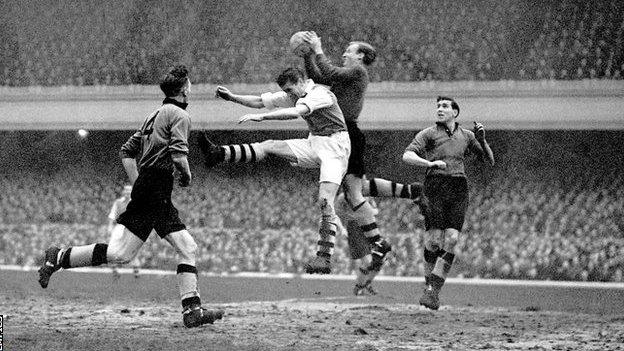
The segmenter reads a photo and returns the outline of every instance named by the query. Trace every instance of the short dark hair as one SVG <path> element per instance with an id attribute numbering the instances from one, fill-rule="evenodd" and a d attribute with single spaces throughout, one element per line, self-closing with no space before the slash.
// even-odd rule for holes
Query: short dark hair
<path id="1" fill-rule="evenodd" d="M 176 65 L 167 72 L 163 77 L 160 82 L 160 87 L 166 97 L 178 96 L 181 92 L 187 83 L 188 79 L 188 68 L 184 65 Z"/>
<path id="2" fill-rule="evenodd" d="M 454 117 L 458 117 L 460 112 L 460 108 L 456 101 L 452 98 L 444 96 L 438 96 L 436 102 L 438 102 L 442 100 L 450 101 L 452 109 L 457 111 L 457 115 Z"/>
<path id="3" fill-rule="evenodd" d="M 373 46 L 365 42 L 358 41 L 354 41 L 349 44 L 355 44 L 358 46 L 357 53 L 363 53 L 364 55 L 362 59 L 362 61 L 365 65 L 369 65 L 373 63 L 375 61 L 376 57 L 376 51 Z"/>
<path id="4" fill-rule="evenodd" d="M 287 83 L 297 83 L 299 79 L 304 79 L 305 75 L 302 69 L 295 67 L 289 67 L 280 73 L 276 79 L 276 83 L 281 87 Z"/>

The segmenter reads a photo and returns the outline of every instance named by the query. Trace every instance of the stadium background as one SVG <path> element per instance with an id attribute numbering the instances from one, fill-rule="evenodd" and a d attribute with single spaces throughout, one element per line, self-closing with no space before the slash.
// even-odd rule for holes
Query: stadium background
<path id="1" fill-rule="evenodd" d="M 127 350 L 182 349 L 255 350 L 555 349 L 614 350 L 624 346 L 623 290 L 624 250 L 624 2 L 617 0 L 586 1 L 578 0 L 305 1 L 98 0 L 2 0 L 0 6 L 0 314 L 4 315 L 5 349 Z M 260 131 L 242 129 L 233 123 L 247 109 L 212 99 L 217 83 L 245 93 L 278 88 L 269 81 L 286 66 L 301 62 L 288 53 L 287 40 L 295 30 L 316 29 L 331 60 L 338 63 L 344 47 L 352 39 L 368 41 L 379 50 L 361 121 L 370 144 L 370 174 L 411 183 L 423 175 L 400 162 L 401 154 L 415 132 L 431 123 L 436 94 L 455 96 L 462 107 L 461 124 L 469 126 L 474 118 L 484 123 L 498 162 L 492 169 L 470 166 L 471 200 L 457 264 L 442 295 L 443 307 L 434 313 L 414 304 L 422 286 L 422 218 L 410 201 L 380 200 L 380 223 L 396 249 L 376 283 L 379 296 L 351 297 L 353 270 L 345 253 L 345 240 L 338 240 L 336 272 L 348 275 L 315 276 L 300 274 L 302 261 L 313 253 L 316 222 L 314 202 L 316 173 L 293 168 L 274 158 L 256 166 L 204 168 L 195 147 L 190 154 L 195 178 L 193 188 L 176 190 L 174 200 L 199 243 L 200 284 L 204 303 L 226 309 L 224 320 L 196 331 L 182 329 L 173 271 L 175 255 L 164 242 L 152 237 L 138 258 L 142 267 L 168 271 L 146 270 L 136 280 L 129 269 L 116 279 L 109 268 L 61 272 L 46 290 L 38 288 L 36 268 L 38 255 L 50 244 L 78 244 L 107 240 L 106 216 L 125 179 L 116 151 L 142 119 L 160 103 L 157 80 L 169 66 L 180 61 L 190 66 L 194 85 L 190 108 L 196 135 L 205 128 L 217 142 L 248 141 L 304 135 L 304 122 L 254 124 Z M 80 128 L 90 131 L 85 139 L 76 134 Z"/>
<path id="2" fill-rule="evenodd" d="M 416 131 L 430 124 L 436 94 L 454 95 L 462 106 L 461 122 L 469 126 L 474 118 L 484 123 L 498 162 L 492 170 L 470 167 L 471 201 L 454 275 L 473 277 L 622 281 L 624 249 L 623 151 L 624 103 L 622 32 L 624 25 L 621 1 L 587 3 L 580 1 L 518 2 L 514 1 L 424 2 L 354 2 L 243 2 L 184 1 L 171 6 L 165 1 L 58 2 L 43 5 L 37 1 L 3 1 L 0 61 L 1 210 L 0 264 L 34 265 L 40 249 L 54 243 L 78 244 L 106 239 L 105 218 L 125 179 L 116 152 L 132 130 L 161 100 L 155 83 L 166 66 L 179 61 L 189 65 L 195 85 L 190 107 L 195 129 L 207 129 L 218 143 L 303 136 L 304 122 L 268 123 L 252 125 L 263 130 L 255 132 L 238 128 L 233 122 L 246 109 L 212 99 L 215 84 L 226 84 L 236 91 L 255 92 L 278 88 L 269 82 L 283 67 L 301 62 L 287 52 L 287 39 L 295 29 L 316 29 L 335 63 L 351 37 L 371 42 L 381 53 L 371 71 L 372 82 L 361 121 L 371 146 L 368 155 L 371 175 L 407 182 L 423 179 L 421 173 L 400 163 L 400 155 Z M 194 186 L 174 195 L 184 217 L 202 245 L 198 267 L 207 271 L 300 272 L 302 261 L 313 251 L 315 174 L 292 168 L 275 159 L 261 165 L 204 170 L 195 148 L 191 155 L 195 176 Z M 417 276 L 422 274 L 421 242 L 422 218 L 412 203 L 400 200 L 380 200 L 380 222 L 397 249 L 382 274 Z M 144 267 L 172 268 L 173 251 L 154 238 L 139 256 Z M 349 274 L 353 269 L 344 253 L 345 240 L 339 240 L 336 272 Z M 91 131 L 86 139 L 76 136 L 78 127 Z M 487 17 L 478 10 L 489 7 Z"/>

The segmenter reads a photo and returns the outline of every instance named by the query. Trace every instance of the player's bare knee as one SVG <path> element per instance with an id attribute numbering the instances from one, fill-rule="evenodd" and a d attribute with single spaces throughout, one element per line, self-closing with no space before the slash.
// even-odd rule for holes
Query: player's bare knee
<path id="1" fill-rule="evenodd" d="M 134 253 L 126 248 L 118 247 L 113 247 L 109 246 L 107 253 L 107 259 L 108 263 L 119 264 L 127 264 L 135 257 Z"/>
<path id="2" fill-rule="evenodd" d="M 441 244 L 439 241 L 435 240 L 426 240 L 425 243 L 425 248 L 430 251 L 435 252 L 441 248 Z"/>
<path id="3" fill-rule="evenodd" d="M 446 230 L 445 232 L 445 236 L 444 249 L 449 252 L 453 252 L 459 240 L 459 232 L 456 230 Z"/>
<path id="4" fill-rule="evenodd" d="M 198 245 L 190 234 L 187 230 L 184 230 L 172 233 L 167 236 L 166 239 L 174 248 L 180 256 L 180 262 L 191 265 L 195 265 L 196 257 L 198 249 Z"/>
<path id="5" fill-rule="evenodd" d="M 441 241 L 442 236 L 438 230 L 433 230 L 425 234 L 424 243 L 425 248 L 430 251 L 435 252 L 440 249 L 441 249 L 443 245 L 442 240 Z"/>
<path id="6" fill-rule="evenodd" d="M 343 184 L 343 189 L 347 196 L 347 197 L 352 204 L 355 205 L 359 204 L 366 200 L 362 193 L 362 179 L 350 174 L 345 176 Z"/>

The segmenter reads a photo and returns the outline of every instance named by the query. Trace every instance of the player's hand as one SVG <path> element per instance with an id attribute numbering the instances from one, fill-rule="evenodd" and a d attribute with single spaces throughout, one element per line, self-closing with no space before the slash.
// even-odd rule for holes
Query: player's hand
<path id="1" fill-rule="evenodd" d="M 485 130 L 483 125 L 482 124 L 475 121 L 474 122 L 473 121 L 474 125 L 473 131 L 477 140 L 477 141 L 481 142 L 485 140 Z"/>
<path id="2" fill-rule="evenodd" d="M 218 86 L 215 92 L 215 97 L 220 98 L 221 98 L 227 101 L 231 101 L 232 99 L 232 93 L 227 88 L 222 86 Z"/>
<path id="3" fill-rule="evenodd" d="M 437 169 L 446 169 L 447 165 L 444 161 L 438 160 L 436 160 L 431 163 L 430 168 Z"/>
<path id="4" fill-rule="evenodd" d="M 322 51 L 322 49 L 321 38 L 313 31 L 306 31 L 303 38 L 305 42 L 307 42 L 310 46 L 313 52 L 317 53 L 321 51 Z"/>
<path id="5" fill-rule="evenodd" d="M 181 173 L 180 176 L 180 177 L 178 182 L 180 187 L 186 187 L 190 186 L 192 177 L 190 173 L 189 174 L 185 173 Z"/>
<path id="6" fill-rule="evenodd" d="M 239 124 L 250 121 L 259 122 L 261 122 L 263 119 L 263 115 L 259 114 L 247 114 L 239 118 L 238 124 Z"/>

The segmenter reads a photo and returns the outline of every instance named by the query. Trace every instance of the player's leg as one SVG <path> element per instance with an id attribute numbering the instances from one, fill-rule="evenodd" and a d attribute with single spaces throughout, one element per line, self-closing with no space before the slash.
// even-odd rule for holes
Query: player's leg
<path id="1" fill-rule="evenodd" d="M 362 192 L 363 178 L 366 171 L 365 167 L 364 158 L 366 147 L 365 136 L 357 126 L 350 124 L 348 130 L 350 140 L 351 150 L 348 162 L 347 173 L 343 182 L 344 189 L 347 199 L 352 206 L 356 219 L 362 230 L 362 232 L 369 242 L 371 246 L 372 262 L 372 268 L 376 271 L 380 270 L 386 256 L 391 250 L 391 245 L 382 237 L 376 221 L 376 211 L 364 196 Z"/>
<path id="2" fill-rule="evenodd" d="M 165 238 L 175 249 L 179 257 L 176 273 L 179 292 L 183 309 L 183 321 L 185 326 L 189 328 L 199 326 L 205 324 L 211 324 L 223 317 L 223 311 L 218 309 L 210 310 L 201 307 L 201 300 L 198 288 L 197 279 L 196 257 L 197 245 L 195 241 L 188 231 L 185 229 L 168 234 Z"/>
<path id="3" fill-rule="evenodd" d="M 359 225 L 354 218 L 354 214 L 350 204 L 346 201 L 345 194 L 341 193 L 337 197 L 335 201 L 335 207 L 337 215 L 339 219 L 338 225 L 339 233 L 347 233 L 348 245 L 351 258 L 357 268 L 355 286 L 353 291 L 355 295 L 361 295 L 367 293 L 372 295 L 376 294 L 371 285 L 372 281 L 376 275 L 377 272 L 369 270 L 371 263 L 370 246 Z"/>
<path id="4" fill-rule="evenodd" d="M 421 182 L 416 182 L 409 184 L 404 184 L 384 179 L 372 177 L 368 179 L 363 179 L 362 184 L 362 192 L 363 196 L 378 197 L 390 197 L 410 199 L 414 200 L 421 196 L 423 186 Z"/>
<path id="5" fill-rule="evenodd" d="M 372 287 L 372 282 L 379 272 L 372 265 L 372 256 L 370 253 L 370 246 L 367 239 L 362 232 L 361 228 L 356 220 L 349 220 L 346 227 L 351 258 L 355 261 L 358 268 L 356 272 L 356 279 L 353 291 L 355 295 L 363 295 L 365 294 L 376 295 L 375 291 Z"/>
<path id="6" fill-rule="evenodd" d="M 178 255 L 178 264 L 176 270 L 176 274 L 181 302 L 183 310 L 183 321 L 185 326 L 189 328 L 199 326 L 205 324 L 211 324 L 215 321 L 223 317 L 223 310 L 208 310 L 201 307 L 201 301 L 197 281 L 196 255 L 198 247 L 194 239 L 187 230 L 179 217 L 178 211 L 168 198 L 155 212 L 158 216 L 155 222 L 154 229 L 158 235 L 172 245 Z"/>
<path id="7" fill-rule="evenodd" d="M 330 259 L 333 251 L 337 225 L 337 218 L 334 206 L 337 193 L 347 168 L 350 149 L 348 133 L 336 133 L 330 136 L 310 136 L 306 143 L 289 141 L 289 146 L 298 155 L 297 165 L 304 166 L 313 163 L 305 160 L 314 161 L 320 166 L 319 189 L 318 201 L 321 214 L 317 255 L 305 264 L 304 268 L 307 273 L 317 273 L 326 274 L 331 272 Z"/>
<path id="8" fill-rule="evenodd" d="M 209 168 L 220 163 L 243 163 L 258 162 L 262 160 L 268 155 L 274 155 L 285 159 L 291 162 L 296 162 L 296 156 L 285 141 L 279 140 L 267 140 L 262 142 L 226 145 L 216 145 L 211 142 L 205 136 L 200 136 L 199 143 L 205 159 L 205 163 Z"/>
<path id="9" fill-rule="evenodd" d="M 433 269 L 430 276 L 430 286 L 437 295 L 441 291 L 455 258 L 455 248 L 459 239 L 460 233 L 463 227 L 464 220 L 468 202 L 467 182 L 465 178 L 457 178 L 450 179 L 446 187 L 448 193 L 442 197 L 446 199 L 446 205 L 444 209 L 445 216 L 443 224 L 444 230 L 443 234 L 444 238 L 441 248 L 438 252 L 437 258 Z"/>
<path id="10" fill-rule="evenodd" d="M 423 240 L 423 249 L 425 277 L 425 288 L 423 294 L 419 299 L 419 303 L 431 309 L 439 309 L 439 303 L 438 290 L 435 290 L 432 284 L 432 273 L 436 264 L 438 257 L 443 253 L 442 249 L 444 244 L 444 228 L 446 228 L 446 219 L 444 190 L 446 186 L 443 179 L 435 177 L 428 177 L 425 181 L 425 185 L 424 189 L 425 197 L 430 198 L 427 211 L 425 211 L 425 232 Z"/>
<path id="11" fill-rule="evenodd" d="M 434 268 L 436 264 L 438 258 L 442 253 L 444 242 L 444 230 L 433 228 L 426 231 L 424 235 L 424 248 L 423 252 L 424 256 L 424 266 L 425 284 L 428 285 L 431 283 L 429 281 Z"/>
<path id="12" fill-rule="evenodd" d="M 429 284 L 436 293 L 439 293 L 442 288 L 455 258 L 455 249 L 460 233 L 457 229 L 451 228 L 444 229 L 444 243 L 438 251 L 434 266 L 430 274 Z"/>
<path id="13" fill-rule="evenodd" d="M 337 226 L 336 213 L 335 214 L 334 203 L 335 197 L 339 188 L 338 184 L 332 182 L 322 181 L 319 186 L 319 191 L 318 202 L 321 214 L 321 219 L 319 229 L 319 234 L 318 249 L 315 257 L 306 263 L 305 267 L 306 273 L 315 274 L 313 273 L 327 274 L 331 273 L 331 258 L 334 249 Z"/>
<path id="14" fill-rule="evenodd" d="M 51 247 L 46 250 L 44 263 L 39 270 L 39 282 L 42 287 L 46 288 L 49 282 L 51 275 L 60 268 L 66 269 L 89 266 L 98 266 L 102 264 L 113 263 L 125 264 L 134 258 L 145 241 L 138 236 L 134 234 L 122 224 L 117 224 L 113 230 L 113 234 L 109 243 L 98 243 L 80 246 L 69 247 L 62 249 L 55 247 Z"/>
<path id="15" fill-rule="evenodd" d="M 354 214 L 356 220 L 360 226 L 363 234 L 367 239 L 371 247 L 372 261 L 371 268 L 376 271 L 380 270 L 386 256 L 391 250 L 391 246 L 388 241 L 382 237 L 376 221 L 376 211 L 368 201 L 362 195 L 361 190 L 362 178 L 354 174 L 347 174 L 344 181 L 346 197 L 351 204 Z"/>

